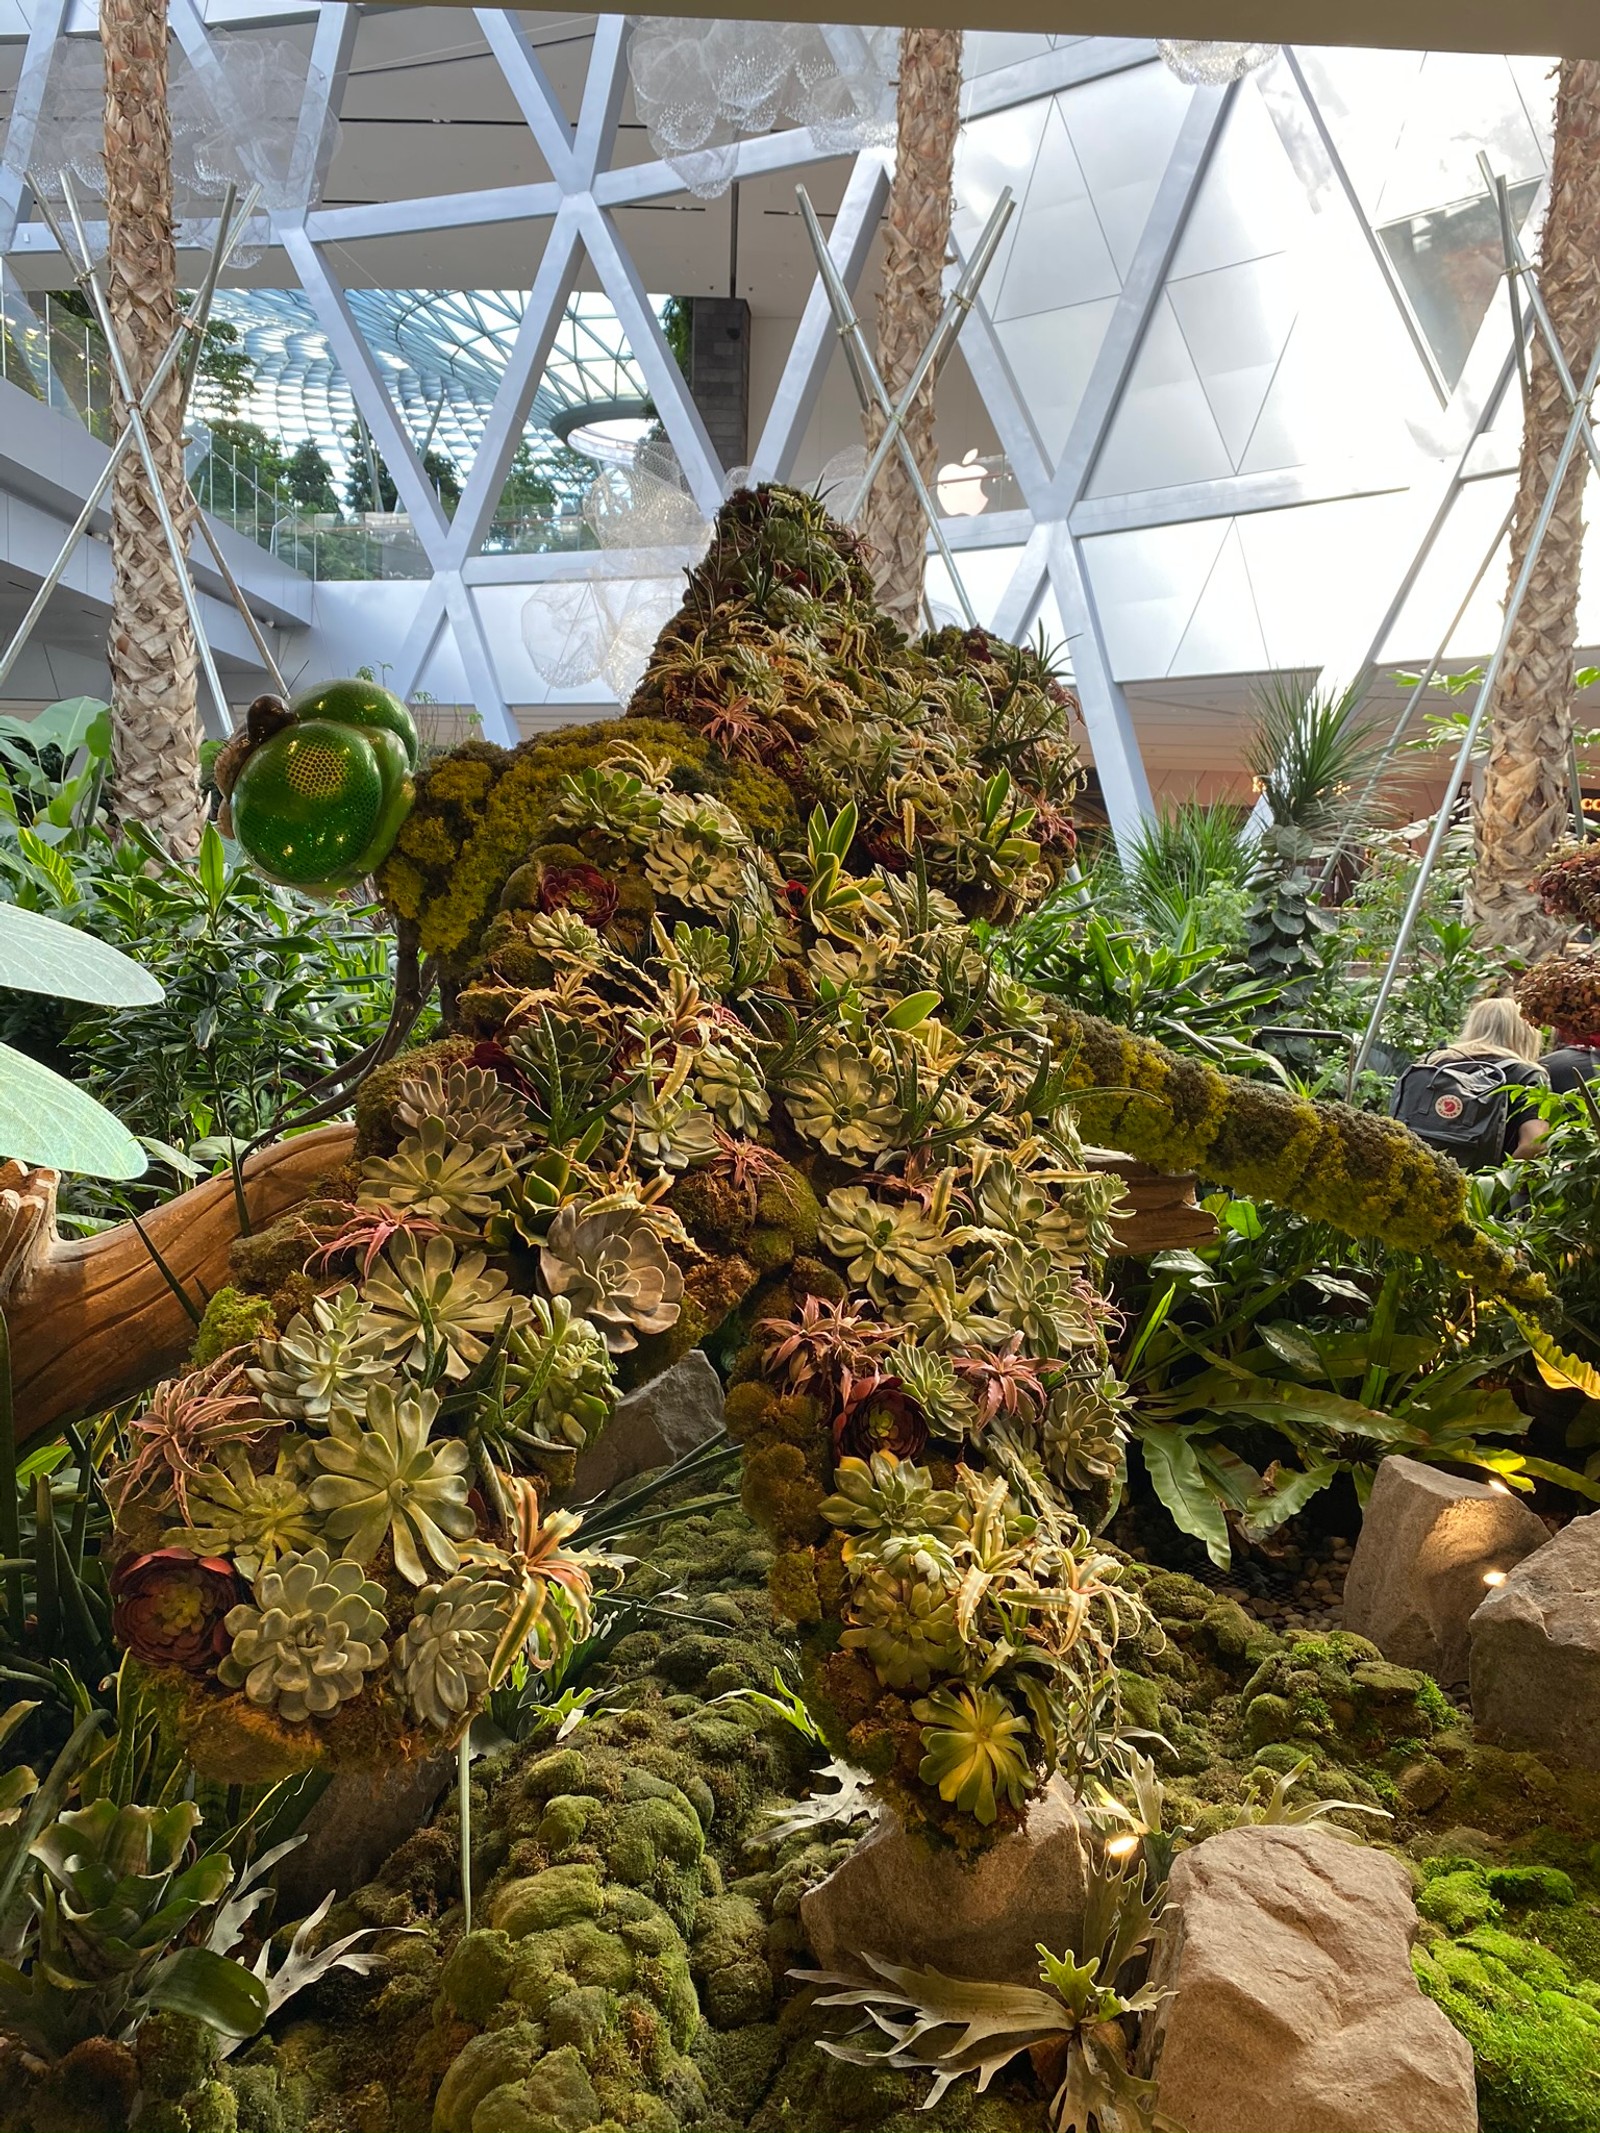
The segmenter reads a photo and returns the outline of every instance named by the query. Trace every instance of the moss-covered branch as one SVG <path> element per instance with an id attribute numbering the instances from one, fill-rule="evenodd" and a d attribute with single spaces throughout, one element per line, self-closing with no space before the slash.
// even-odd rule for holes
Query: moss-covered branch
<path id="1" fill-rule="evenodd" d="M 1057 1031 L 1086 1139 L 1114 1147 L 1162 1169 L 1195 1171 L 1200 1177 L 1359 1237 L 1437 1258 L 1479 1287 L 1525 1309 L 1542 1309 L 1549 1301 L 1548 1284 L 1474 1225 L 1468 1210 L 1468 1180 L 1458 1167 L 1393 1119 L 1338 1103 L 1319 1103 L 1243 1077 L 1226 1075 L 1103 1020 L 1062 1009 Z"/>

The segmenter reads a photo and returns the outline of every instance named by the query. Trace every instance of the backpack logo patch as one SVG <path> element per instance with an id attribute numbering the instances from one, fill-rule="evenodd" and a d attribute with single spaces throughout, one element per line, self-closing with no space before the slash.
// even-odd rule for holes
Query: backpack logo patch
<path id="1" fill-rule="evenodd" d="M 1433 1107 L 1437 1116 L 1448 1122 L 1454 1122 L 1462 1116 L 1465 1106 L 1462 1097 L 1453 1093 L 1443 1093 L 1436 1098 Z"/>

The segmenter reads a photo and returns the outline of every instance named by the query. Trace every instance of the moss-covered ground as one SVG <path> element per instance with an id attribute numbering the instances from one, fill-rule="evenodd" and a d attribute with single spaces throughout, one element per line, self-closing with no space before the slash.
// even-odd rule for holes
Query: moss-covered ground
<path id="1" fill-rule="evenodd" d="M 601 1693 L 565 1740 L 543 1734 L 475 1764 L 473 1790 L 474 1931 L 463 1933 L 454 1797 L 329 1919 L 330 1932 L 363 1924 L 403 1927 L 368 1980 L 337 1972 L 300 2001 L 280 2032 L 219 2070 L 179 2023 L 149 2046 L 135 2122 L 141 2133 L 668 2133 L 692 2126 L 711 2132 L 1029 2133 L 1044 2126 L 1044 2100 L 1024 2071 L 980 2099 L 961 2087 L 925 2114 L 918 2080 L 844 2065 L 814 2048 L 820 2020 L 786 1974 L 804 1960 L 798 1900 L 851 1846 L 837 1826 L 766 1836 L 765 1811 L 802 1796 L 818 1755 L 798 1733 L 732 1693 L 796 1671 L 766 1598 L 772 1554 L 740 1509 L 673 1520 L 647 1540 L 624 1590 L 644 1605 L 589 1680 Z M 1600 2133 L 1600 1779 L 1474 1742 L 1465 1719 L 1426 1677 L 1392 1665 L 1357 1636 L 1275 1636 L 1186 1576 L 1137 1570 L 1161 1633 L 1119 1653 L 1129 1718 L 1163 1736 L 1168 1821 L 1200 1839 L 1234 1819 L 1253 1773 L 1313 1760 L 1295 1795 L 1385 1809 L 1364 1831 L 1406 1855 L 1417 1877 L 1422 1928 L 1415 1956 L 1419 1980 L 1474 2044 L 1483 2133 Z"/>

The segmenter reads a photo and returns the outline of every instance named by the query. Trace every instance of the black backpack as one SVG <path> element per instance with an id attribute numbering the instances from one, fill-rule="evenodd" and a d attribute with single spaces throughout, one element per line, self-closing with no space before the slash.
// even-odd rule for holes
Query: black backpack
<path id="1" fill-rule="evenodd" d="M 1515 1061 L 1458 1059 L 1452 1061 L 1420 1062 L 1406 1069 L 1398 1081 L 1390 1107 L 1392 1115 L 1430 1145 L 1452 1158 L 1466 1172 L 1497 1167 L 1504 1158 L 1509 1114 L 1508 1080 Z"/>

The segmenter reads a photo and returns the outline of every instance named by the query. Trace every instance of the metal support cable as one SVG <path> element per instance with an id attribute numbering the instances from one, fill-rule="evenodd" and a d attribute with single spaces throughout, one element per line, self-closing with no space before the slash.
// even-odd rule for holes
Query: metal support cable
<path id="1" fill-rule="evenodd" d="M 1499 677 L 1531 579 L 1554 516 L 1559 494 L 1588 421 L 1587 412 L 1600 381 L 1600 347 L 1597 343 L 1581 392 L 1575 403 L 1539 514 L 1507 605 L 1495 652 L 1486 670 L 1442 799 L 1361 1043 L 1353 1055 L 1347 1082 L 1347 1096 L 1353 1093 L 1356 1080 L 1369 1058 L 1448 829 L 1450 818 Z"/>

